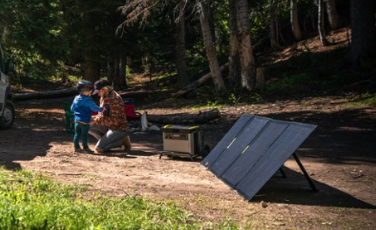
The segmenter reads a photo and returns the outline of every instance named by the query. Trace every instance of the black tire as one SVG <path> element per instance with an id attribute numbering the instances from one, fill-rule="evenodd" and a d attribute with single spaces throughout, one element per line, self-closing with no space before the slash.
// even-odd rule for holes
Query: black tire
<path id="1" fill-rule="evenodd" d="M 0 117 L 0 129 L 8 129 L 12 127 L 15 117 L 15 111 L 12 103 L 11 102 L 7 102 L 4 109 L 3 115 L 4 116 Z"/>

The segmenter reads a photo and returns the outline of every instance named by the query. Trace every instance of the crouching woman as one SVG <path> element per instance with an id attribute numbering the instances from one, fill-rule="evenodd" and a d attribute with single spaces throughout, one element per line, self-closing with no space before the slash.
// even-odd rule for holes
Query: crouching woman
<path id="1" fill-rule="evenodd" d="M 95 151 L 99 153 L 108 152 L 111 148 L 115 148 L 122 147 L 124 144 L 126 151 L 130 150 L 130 143 L 127 134 L 128 123 L 124 111 L 124 103 L 122 97 L 112 88 L 107 80 L 102 79 L 95 82 L 94 87 L 93 95 L 97 94 L 100 98 L 100 106 L 106 108 L 104 112 L 98 113 L 98 115 L 93 117 L 91 123 L 91 127 L 89 131 L 90 134 L 95 137 L 98 141 L 95 147 Z"/>

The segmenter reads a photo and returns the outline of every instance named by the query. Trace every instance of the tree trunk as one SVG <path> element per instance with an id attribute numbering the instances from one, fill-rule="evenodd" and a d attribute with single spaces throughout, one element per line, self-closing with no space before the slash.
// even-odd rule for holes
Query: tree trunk
<path id="1" fill-rule="evenodd" d="M 241 68 L 241 82 L 242 88 L 246 89 L 250 91 L 254 89 L 255 83 L 256 74 L 255 67 L 255 62 L 252 49 L 250 28 L 249 15 L 248 0 L 236 0 L 237 14 L 237 19 L 239 32 L 238 35 L 239 45 L 239 49 Z"/>
<path id="2" fill-rule="evenodd" d="M 256 86 L 255 88 L 260 90 L 262 92 L 264 91 L 265 85 L 265 69 L 263 68 L 257 68 L 256 81 Z"/>
<path id="3" fill-rule="evenodd" d="M 216 0 L 204 0 L 205 4 L 207 11 L 206 9 L 207 14 L 206 15 L 208 19 L 210 29 L 214 45 L 215 48 L 217 44 L 215 29 L 215 20 L 214 16 L 215 12 L 214 13 L 215 8 L 214 1 Z"/>
<path id="4" fill-rule="evenodd" d="M 334 30 L 338 29 L 340 26 L 340 19 L 336 9 L 335 0 L 327 0 L 326 3 L 326 9 L 328 16 L 328 20 L 331 27 Z"/>
<path id="5" fill-rule="evenodd" d="M 351 52 L 351 59 L 352 63 L 357 64 L 361 60 L 371 58 L 376 58 L 376 45 L 375 22 L 375 12 L 376 4 L 374 0 L 351 0 L 351 19 L 352 37 Z"/>
<path id="6" fill-rule="evenodd" d="M 114 73 L 113 86 L 115 90 L 119 90 L 120 88 L 120 74 L 119 61 L 119 57 L 115 57 L 114 60 Z"/>
<path id="7" fill-rule="evenodd" d="M 301 30 L 299 24 L 298 13 L 298 9 L 296 0 L 290 0 L 290 16 L 292 31 L 296 40 L 296 41 L 300 41 L 302 38 Z"/>
<path id="8" fill-rule="evenodd" d="M 207 15 L 208 15 L 206 11 L 210 9 L 205 5 L 205 2 L 201 0 L 197 0 L 197 2 L 200 8 L 200 23 L 204 42 L 206 51 L 207 58 L 208 58 L 211 75 L 212 76 L 215 89 L 218 92 L 223 92 L 226 90 L 221 72 L 220 73 L 218 61 L 211 31 L 209 24 L 209 21 Z"/>
<path id="9" fill-rule="evenodd" d="M 114 59 L 113 55 L 109 55 L 108 58 L 107 66 L 108 74 L 108 81 L 113 82 L 114 76 L 115 76 L 114 67 Z"/>
<path id="10" fill-rule="evenodd" d="M 94 82 L 100 78 L 100 64 L 98 61 L 94 60 L 90 57 L 86 56 L 85 59 L 84 74 L 84 78 L 89 81 Z"/>
<path id="11" fill-rule="evenodd" d="M 180 88 L 182 88 L 187 85 L 189 84 L 189 79 L 187 73 L 187 67 L 185 51 L 185 10 L 182 8 L 179 13 L 180 14 L 178 20 L 179 20 L 176 29 L 176 45 L 175 49 L 176 55 L 176 65 L 178 76 L 178 84 Z"/>
<path id="12" fill-rule="evenodd" d="M 329 44 L 328 40 L 326 38 L 324 22 L 325 21 L 324 14 L 324 7 L 323 0 L 318 0 L 318 29 L 320 40 L 323 46 L 325 46 Z"/>
<path id="13" fill-rule="evenodd" d="M 119 72 L 120 82 L 121 88 L 124 89 L 128 87 L 127 85 L 126 76 L 126 58 L 123 56 L 121 56 L 120 59 L 120 74 Z"/>
<path id="14" fill-rule="evenodd" d="M 86 34 L 82 37 L 84 44 L 82 48 L 83 52 L 84 62 L 84 79 L 94 82 L 100 78 L 100 59 L 98 49 L 94 48 L 92 44 L 97 44 L 96 38 L 94 33 L 92 33 L 94 28 L 92 27 L 94 14 L 91 8 L 91 3 L 89 3 L 84 5 L 82 13 L 81 11 L 82 19 L 81 17 L 82 23 L 88 28 L 82 29 L 84 30 L 79 32 Z"/>
<path id="15" fill-rule="evenodd" d="M 230 10 L 229 19 L 230 34 L 229 39 L 229 78 L 231 82 L 235 85 L 237 85 L 237 82 L 240 82 L 240 65 L 239 48 L 239 44 L 237 39 L 238 29 L 237 22 L 237 18 L 236 16 L 237 14 L 235 1 L 229 1 L 229 12 Z"/>
<path id="16" fill-rule="evenodd" d="M 270 37 L 271 47 L 274 49 L 279 49 L 281 48 L 279 42 L 278 36 L 277 13 L 277 9 L 276 4 L 277 6 L 277 1 L 275 0 L 269 0 L 269 4 L 270 22 Z"/>

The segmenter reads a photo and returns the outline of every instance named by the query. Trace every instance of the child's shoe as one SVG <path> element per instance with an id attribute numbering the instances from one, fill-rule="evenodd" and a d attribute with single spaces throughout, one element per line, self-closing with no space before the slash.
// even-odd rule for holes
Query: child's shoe
<path id="1" fill-rule="evenodd" d="M 88 148 L 84 148 L 83 151 L 85 153 L 90 153 L 91 154 L 95 152 L 93 151 L 89 148 L 87 147 Z"/>
<path id="2" fill-rule="evenodd" d="M 76 146 L 74 149 L 74 153 L 81 153 L 84 151 L 80 148 L 76 148 Z"/>

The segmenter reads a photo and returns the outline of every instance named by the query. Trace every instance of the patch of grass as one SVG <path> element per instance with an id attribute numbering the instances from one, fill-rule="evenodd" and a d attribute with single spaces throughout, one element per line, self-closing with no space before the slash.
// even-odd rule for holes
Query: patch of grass
<path id="1" fill-rule="evenodd" d="M 366 93 L 361 94 L 355 97 L 352 102 L 346 104 L 345 107 L 349 108 L 350 107 L 357 107 L 368 106 L 372 106 L 376 107 L 376 93 L 371 94 L 373 93 L 366 92 Z"/>
<path id="2" fill-rule="evenodd" d="M 235 89 L 233 92 L 221 93 L 217 93 L 212 86 L 204 86 L 199 88 L 194 91 L 194 97 L 196 100 L 194 104 L 192 103 L 186 108 L 197 109 L 203 109 L 220 108 L 225 106 L 234 105 L 241 103 L 257 103 L 263 100 L 260 94 L 254 92 L 250 92 L 239 89 Z"/>
<path id="3" fill-rule="evenodd" d="M 183 211 L 173 201 L 159 202 L 154 202 L 144 197 L 113 198 L 106 196 L 97 195 L 93 197 L 84 199 L 81 195 L 85 190 L 85 187 L 61 184 L 41 175 L 36 175 L 26 171 L 10 171 L 0 168 L 0 229 L 239 229 L 236 225 L 229 220 L 223 221 L 219 223 L 213 223 L 209 222 L 201 223 L 190 214 Z M 214 228 L 207 228 L 204 226 L 211 226 Z"/>
<path id="4" fill-rule="evenodd" d="M 313 82 L 312 77 L 304 73 L 299 74 L 287 76 L 283 76 L 281 79 L 272 81 L 266 85 L 266 90 L 269 91 L 273 91 L 281 89 L 287 87 L 287 86 L 296 84 L 301 83 Z"/>

